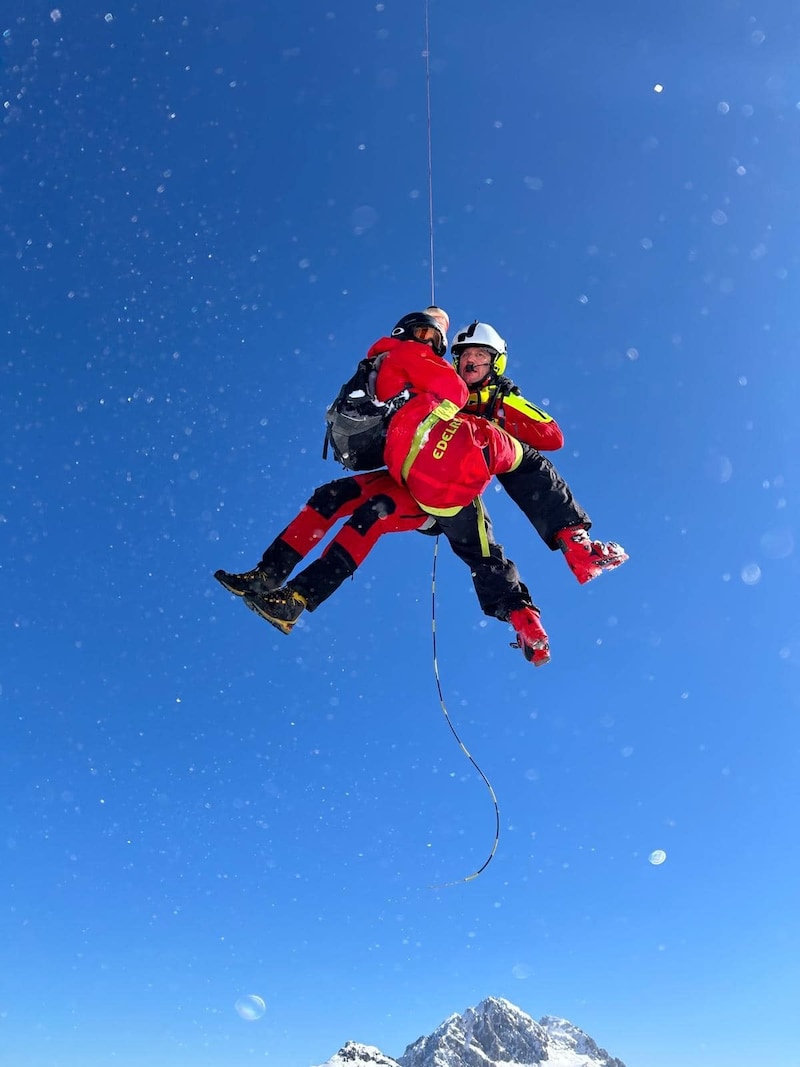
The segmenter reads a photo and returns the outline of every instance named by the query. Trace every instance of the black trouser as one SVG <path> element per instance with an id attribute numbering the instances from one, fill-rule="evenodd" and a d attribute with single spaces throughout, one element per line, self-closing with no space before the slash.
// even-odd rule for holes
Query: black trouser
<path id="1" fill-rule="evenodd" d="M 477 502 L 452 518 L 438 520 L 436 526 L 425 532 L 445 534 L 455 554 L 470 567 L 477 597 L 484 613 L 502 619 L 507 619 L 510 612 L 520 607 L 533 606 L 528 589 L 522 581 L 515 563 L 505 557 L 502 545 L 494 542 L 491 519 L 485 508 Z M 529 445 L 523 444 L 523 459 L 515 470 L 497 477 L 504 489 L 532 524 L 543 541 L 552 549 L 558 549 L 554 534 L 567 527 L 582 525 L 588 529 L 592 526 L 589 516 L 574 498 L 569 487 L 549 460 Z M 487 557 L 479 535 L 479 522 L 483 522 L 489 544 Z M 482 512 L 482 519 L 478 518 L 477 511 Z"/>
<path id="2" fill-rule="evenodd" d="M 478 600 L 483 613 L 506 621 L 511 612 L 524 606 L 533 606 L 528 589 L 522 581 L 515 563 L 505 557 L 503 546 L 495 542 L 490 517 L 479 499 L 458 511 L 455 516 L 438 518 L 432 527 L 421 532 L 445 535 L 454 553 L 469 567 Z M 322 557 L 312 563 L 288 583 L 293 590 L 305 597 L 309 611 L 314 610 L 338 589 L 342 582 L 355 573 L 358 564 L 344 547 L 333 541 Z"/>
<path id="3" fill-rule="evenodd" d="M 452 517 L 436 519 L 436 524 L 422 533 L 445 534 L 453 551 L 470 569 L 476 594 L 484 613 L 502 620 L 507 620 L 511 612 L 522 607 L 533 606 L 528 589 L 521 580 L 518 570 L 513 561 L 504 556 L 503 546 L 495 542 L 490 516 L 479 499 Z"/>
<path id="4" fill-rule="evenodd" d="M 382 533 L 418 529 L 425 518 L 405 489 L 399 489 L 385 469 L 335 480 L 317 488 L 306 505 L 263 554 L 260 567 L 279 583 L 284 582 L 300 561 L 320 542 L 339 519 L 347 520 L 319 558 L 306 567 L 287 584 L 306 600 L 308 610 L 313 611 L 337 590 L 356 570 Z M 446 534 L 456 555 L 469 566 L 480 605 L 485 613 L 505 620 L 514 609 L 530 605 L 530 597 L 513 562 L 505 558 L 502 546 L 494 542 L 491 521 L 479 500 L 463 508 L 454 516 L 439 519 L 433 532 Z"/>
<path id="5" fill-rule="evenodd" d="M 592 520 L 574 498 L 569 487 L 549 460 L 531 446 L 523 444 L 523 459 L 515 470 L 498 476 L 498 480 L 509 496 L 529 520 L 543 541 L 553 550 L 559 547 L 554 538 L 555 534 L 566 527 L 582 525 L 589 529 Z"/>

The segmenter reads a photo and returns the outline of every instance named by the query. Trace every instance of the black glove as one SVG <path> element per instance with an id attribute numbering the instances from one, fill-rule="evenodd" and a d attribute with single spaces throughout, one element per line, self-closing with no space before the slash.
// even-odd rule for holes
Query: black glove
<path id="1" fill-rule="evenodd" d="M 511 394 L 520 395 L 520 389 L 511 379 L 503 375 L 497 375 L 495 379 L 499 396 L 506 396 Z"/>

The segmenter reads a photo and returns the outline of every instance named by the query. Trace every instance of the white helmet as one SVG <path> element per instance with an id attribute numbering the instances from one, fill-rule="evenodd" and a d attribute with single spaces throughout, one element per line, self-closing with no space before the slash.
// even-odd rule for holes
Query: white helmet
<path id="1" fill-rule="evenodd" d="M 459 363 L 459 354 L 464 348 L 472 346 L 481 346 L 489 348 L 494 354 L 492 369 L 496 374 L 502 375 L 505 370 L 507 362 L 506 342 L 491 325 L 476 320 L 469 326 L 458 331 L 451 347 L 454 366 L 458 371 Z"/>

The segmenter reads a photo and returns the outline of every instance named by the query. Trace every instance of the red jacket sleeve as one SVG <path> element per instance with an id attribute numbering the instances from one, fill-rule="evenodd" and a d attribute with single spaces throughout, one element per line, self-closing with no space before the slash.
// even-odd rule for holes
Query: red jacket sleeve
<path id="1" fill-rule="evenodd" d="M 519 440 L 532 446 L 541 451 L 557 450 L 563 446 L 564 440 L 562 431 L 555 420 L 546 412 L 532 404 L 519 394 L 512 394 L 504 397 L 497 414 L 497 421 L 506 431 Z"/>
<path id="2" fill-rule="evenodd" d="M 375 388 L 378 399 L 386 401 L 407 389 L 413 395 L 428 393 L 438 401 L 449 400 L 455 403 L 459 409 L 465 404 L 469 393 L 468 388 L 450 363 L 435 354 L 427 345 L 414 341 L 406 341 L 395 338 L 382 338 L 369 349 L 368 359 L 383 355 L 378 371 Z"/>

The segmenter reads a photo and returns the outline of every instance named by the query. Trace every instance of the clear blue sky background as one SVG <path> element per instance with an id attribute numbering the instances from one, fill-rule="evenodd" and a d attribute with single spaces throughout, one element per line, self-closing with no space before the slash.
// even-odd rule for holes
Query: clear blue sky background
<path id="1" fill-rule="evenodd" d="M 28 1 L 5 8 L 0 27 L 0 298 L 2 302 L 0 772 L 0 1064 L 4 1067 L 222 1067 L 321 1064 L 349 1037 L 396 1054 L 447 1016 L 492 993 L 531 1013 L 565 1015 L 632 1067 L 715 1067 L 748 1061 L 794 1066 L 799 935 L 797 851 L 800 635 L 798 552 L 800 145 L 799 12 L 790 0 L 633 2 L 431 0 L 436 295 L 458 325 L 480 316 L 509 338 L 509 371 L 532 401 L 547 403 L 568 437 L 556 461 L 603 538 L 620 540 L 632 556 L 624 568 L 582 588 L 500 491 L 487 493 L 499 536 L 531 587 L 552 638 L 553 663 L 535 672 L 509 644 L 509 628 L 480 614 L 465 569 L 441 546 L 437 590 L 440 673 L 451 717 L 498 792 L 503 826 L 499 854 L 478 880 L 434 893 L 427 885 L 467 875 L 486 857 L 495 824 L 489 796 L 449 733 L 436 697 L 431 654 L 431 540 L 415 534 L 385 539 L 352 582 L 286 639 L 214 583 L 215 568 L 248 568 L 315 486 L 341 472 L 320 457 L 324 407 L 363 351 L 405 311 L 430 301 L 423 3 L 202 1 L 182 4 Z M 244 993 L 265 998 L 265 1017 L 248 1023 L 233 1008 Z"/>

